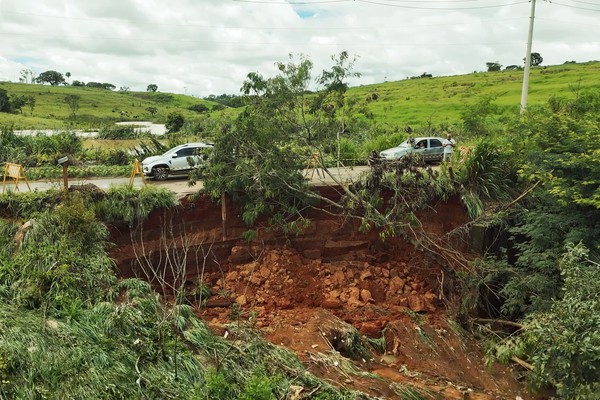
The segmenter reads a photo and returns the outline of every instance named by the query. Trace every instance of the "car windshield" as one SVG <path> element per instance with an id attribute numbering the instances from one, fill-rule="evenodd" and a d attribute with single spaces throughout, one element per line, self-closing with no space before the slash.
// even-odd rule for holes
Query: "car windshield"
<path id="1" fill-rule="evenodd" d="M 403 147 L 401 148 L 407 147 L 411 147 L 411 143 L 408 141 L 407 141 L 400 143 L 397 147 Z"/>

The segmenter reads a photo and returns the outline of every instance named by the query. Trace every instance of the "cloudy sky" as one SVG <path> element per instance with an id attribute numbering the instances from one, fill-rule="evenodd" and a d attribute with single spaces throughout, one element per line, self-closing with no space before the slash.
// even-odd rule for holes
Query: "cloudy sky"
<path id="1" fill-rule="evenodd" d="M 202 97 L 212 94 L 237 94 L 248 72 L 258 72 L 269 78 L 276 73 L 274 62 L 288 60 L 289 54 L 304 54 L 314 61 L 314 75 L 332 65 L 331 56 L 345 51 L 358 58 L 353 69 L 363 75 L 351 82 L 352 86 L 403 79 L 426 72 L 435 76 L 463 74 L 486 69 L 485 62 L 498 62 L 504 66 L 514 64 L 521 65 L 526 49 L 531 2 L 525 0 L 170 0 L 0 0 L 0 81 L 19 81 L 22 70 L 71 72 L 71 80 L 103 82 L 142 91 L 151 83 L 158 85 L 159 91 L 181 93 Z M 600 60 L 600 0 L 537 0 L 532 51 L 542 54 L 544 65 L 561 64 L 566 61 Z"/>

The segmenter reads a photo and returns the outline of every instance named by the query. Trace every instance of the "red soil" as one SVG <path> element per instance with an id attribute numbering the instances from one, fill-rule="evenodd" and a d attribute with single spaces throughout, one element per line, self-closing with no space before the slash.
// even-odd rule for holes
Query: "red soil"
<path id="1" fill-rule="evenodd" d="M 154 212 L 133 237 L 128 227 L 113 227 L 111 236 L 116 245 L 112 254 L 123 276 L 143 275 L 140 262 L 142 253 L 157 266 L 167 269 L 165 247 L 174 255 L 170 258 L 181 260 L 188 283 L 196 286 L 200 281 L 210 286 L 212 295 L 196 312 L 216 332 L 222 332 L 230 321 L 232 304 L 237 303 L 241 311 L 241 319 L 254 325 L 268 341 L 293 350 L 310 371 L 341 387 L 361 390 L 373 396 L 396 398 L 390 384 L 408 384 L 435 392 L 445 399 L 500 399 L 531 398 L 506 367 L 486 368 L 479 346 L 451 320 L 450 282 L 452 273 L 409 243 L 399 239 L 381 241 L 377 232 L 360 233 L 356 221 L 338 218 L 324 212 L 315 212 L 310 216 L 314 223 L 299 237 L 286 238 L 260 228 L 258 238 L 249 244 L 240 237 L 245 229 L 236 206 L 227 201 L 225 229 L 222 220 L 222 208 L 205 198 L 194 202 L 185 200 L 177 210 Z M 354 361 L 356 367 L 380 378 L 345 373 L 339 366 L 328 362 L 334 357 L 343 357 L 348 351 L 335 335 L 348 330 L 349 324 L 368 338 L 385 338 L 385 351 L 373 352 Z M 433 205 L 419 216 L 427 234 L 441 236 L 468 221 L 458 198 Z M 459 238 L 444 243 L 461 252 L 467 254 L 467 241 Z M 336 197 L 332 189 L 323 189 L 328 197 Z M 166 275 L 179 275 L 176 270 Z"/>

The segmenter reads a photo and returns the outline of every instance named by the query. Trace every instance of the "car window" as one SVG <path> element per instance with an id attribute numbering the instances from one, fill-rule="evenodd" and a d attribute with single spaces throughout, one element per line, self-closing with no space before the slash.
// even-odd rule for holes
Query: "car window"
<path id="1" fill-rule="evenodd" d="M 185 157 L 194 155 L 197 149 L 195 148 L 185 148 L 178 151 L 177 154 L 178 157 Z"/>
<path id="2" fill-rule="evenodd" d="M 430 139 L 430 147 L 440 147 L 442 146 L 442 142 L 440 140 L 436 139 Z"/>

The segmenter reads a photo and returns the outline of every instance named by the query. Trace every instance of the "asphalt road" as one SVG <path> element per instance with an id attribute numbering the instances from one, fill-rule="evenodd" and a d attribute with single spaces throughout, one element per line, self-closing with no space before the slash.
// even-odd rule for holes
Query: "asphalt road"
<path id="1" fill-rule="evenodd" d="M 346 184 L 354 180 L 362 173 L 368 170 L 369 166 L 358 166 L 356 167 L 349 167 L 333 168 L 329 169 L 329 175 L 325 174 L 321 169 L 311 169 L 304 171 L 305 176 L 313 185 L 325 185 Z M 146 184 L 166 187 L 181 197 L 195 192 L 202 188 L 202 182 L 198 182 L 195 186 L 189 186 L 186 177 L 171 177 L 165 181 L 155 181 L 151 179 L 145 179 Z M 68 182 L 69 186 L 88 184 L 93 184 L 101 189 L 105 190 L 113 186 L 122 186 L 129 185 L 130 177 L 125 178 L 70 178 Z M 63 179 L 59 179 L 34 181 L 29 181 L 29 188 L 33 191 L 37 190 L 39 191 L 51 188 L 63 189 Z M 18 188 L 11 182 L 7 180 L 4 187 L 4 191 L 17 191 L 24 192 L 29 190 L 24 180 L 19 181 Z M 141 187 L 145 184 L 140 176 L 136 176 L 133 183 L 133 187 Z"/>

